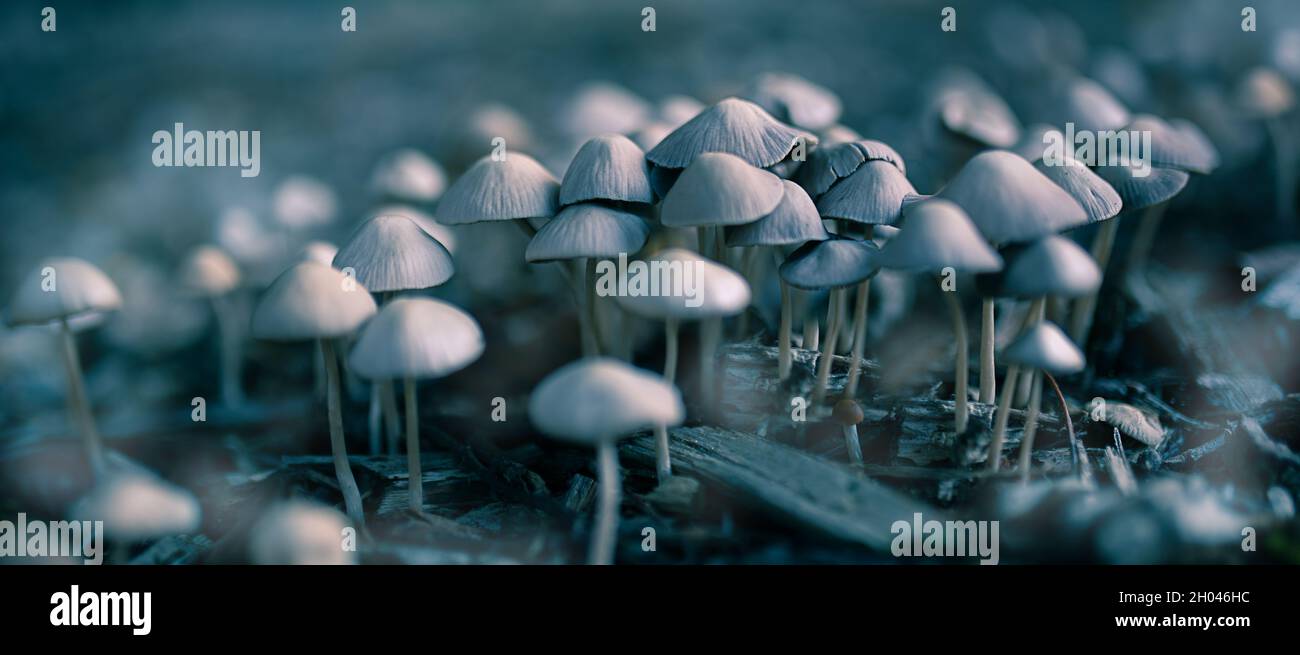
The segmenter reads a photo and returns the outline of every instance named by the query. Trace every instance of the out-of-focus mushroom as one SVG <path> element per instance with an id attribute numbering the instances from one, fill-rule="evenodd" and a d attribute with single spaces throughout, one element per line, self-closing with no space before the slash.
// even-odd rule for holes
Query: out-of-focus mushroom
<path id="1" fill-rule="evenodd" d="M 58 323 L 63 343 L 62 354 L 68 385 L 68 402 L 70 413 L 79 427 L 92 470 L 97 474 L 103 472 L 104 462 L 103 446 L 86 392 L 74 331 L 74 327 L 82 318 L 98 316 L 119 308 L 122 303 L 121 294 L 113 282 L 100 269 L 81 259 L 66 257 L 46 258 L 20 285 L 11 302 L 6 321 L 10 326 Z"/>
<path id="2" fill-rule="evenodd" d="M 673 385 L 657 375 L 608 358 L 586 358 L 562 367 L 545 378 L 534 391 L 529 401 L 529 414 L 532 421 L 542 432 L 553 438 L 595 447 L 597 451 L 597 471 L 600 488 L 596 523 L 593 531 L 588 560 L 590 564 L 612 564 L 614 560 L 621 489 L 616 441 L 648 427 L 678 425 L 683 420 L 684 410 L 681 395 Z M 670 468 L 666 430 L 661 441 L 657 441 L 660 474 L 664 475 Z"/>
<path id="3" fill-rule="evenodd" d="M 1084 368 L 1084 359 L 1081 352 L 1055 324 L 1043 320 L 1024 332 L 1003 351 L 1003 359 L 1010 364 L 1004 384 L 994 421 L 994 430 L 988 458 L 988 469 L 994 473 L 1000 468 L 1001 456 L 1012 396 L 1015 392 L 1015 384 L 1021 368 L 1031 372 L 1039 369 L 1049 375 L 1059 375 L 1078 372 Z M 1032 440 L 1022 440 L 1021 451 L 1022 475 L 1027 475 L 1028 458 L 1032 448 Z"/>
<path id="4" fill-rule="evenodd" d="M 387 154 L 377 165 L 372 175 L 371 184 L 380 197 L 394 202 L 428 204 L 433 203 L 444 191 L 447 183 L 446 176 L 441 166 L 418 150 L 406 148 Z"/>
<path id="5" fill-rule="evenodd" d="M 269 508 L 253 526 L 249 539 L 249 555 L 252 563 L 259 565 L 350 565 L 358 563 L 355 551 L 343 548 L 342 537 L 346 524 L 346 517 L 333 508 L 318 503 L 299 500 L 281 501 Z"/>
<path id="6" fill-rule="evenodd" d="M 478 358 L 484 350 L 483 334 L 476 321 L 465 312 L 449 304 L 429 298 L 399 298 L 388 303 L 363 329 L 349 357 L 349 366 L 360 376 L 373 380 L 402 380 L 404 389 L 409 483 L 409 508 L 418 514 L 423 511 L 416 380 L 440 378 L 460 370 Z"/>
<path id="7" fill-rule="evenodd" d="M 654 110 L 647 101 L 619 85 L 605 81 L 588 82 L 576 91 L 564 109 L 561 123 L 565 132 L 577 142 L 583 141 L 604 133 L 630 133 L 641 127 L 652 118 Z"/>
<path id="8" fill-rule="evenodd" d="M 839 119 L 842 108 L 839 98 L 831 91 L 799 76 L 787 73 L 772 72 L 759 75 L 747 96 L 778 119 L 797 127 L 812 130 L 821 130 L 831 126 Z"/>
<path id="9" fill-rule="evenodd" d="M 1293 225 L 1295 221 L 1294 146 L 1283 117 L 1293 110 L 1296 103 L 1294 90 L 1286 79 L 1270 68 L 1258 67 L 1247 72 L 1239 82 L 1236 91 L 1236 104 L 1251 116 L 1263 121 L 1269 133 L 1275 155 L 1276 191 L 1276 215 L 1284 224 Z"/>
<path id="10" fill-rule="evenodd" d="M 834 406 L 832 415 L 834 420 L 840 424 L 845 441 L 846 449 L 851 463 L 855 466 L 863 467 L 863 459 L 857 426 L 864 418 L 864 413 L 860 405 L 851 398 L 843 398 Z"/>
<path id="11" fill-rule="evenodd" d="M 664 226 L 706 228 L 700 234 L 700 245 L 702 253 L 724 263 L 722 227 L 751 223 L 773 212 L 784 196 L 782 180 L 771 173 L 754 167 L 735 155 L 718 152 L 708 152 L 701 155 L 682 172 L 677 182 L 664 198 L 661 205 L 660 220 Z"/>
<path id="12" fill-rule="evenodd" d="M 104 537 L 115 543 L 115 550 L 124 551 L 131 544 L 173 535 L 192 533 L 199 529 L 202 512 L 197 498 L 188 491 L 167 482 L 141 469 L 132 469 L 108 474 L 70 508 L 70 519 L 78 521 L 103 521 Z"/>
<path id="13" fill-rule="evenodd" d="M 337 199 L 333 190 L 323 182 L 304 175 L 294 175 L 283 180 L 275 189 L 273 200 L 273 215 L 278 224 L 291 230 L 299 230 L 328 224 L 334 220 L 337 210 Z"/>
<path id="14" fill-rule="evenodd" d="M 377 307 L 369 292 L 353 278 L 331 267 L 314 262 L 300 262 L 285 272 L 273 282 L 257 304 L 252 317 L 252 334 L 255 338 L 273 341 L 317 341 L 325 364 L 331 445 L 336 473 L 349 517 L 358 526 L 364 525 L 364 515 L 359 490 L 348 461 L 343 429 L 338 360 L 335 350 L 335 341 L 352 333 L 377 312 Z"/>
<path id="15" fill-rule="evenodd" d="M 230 407 L 239 407 L 244 401 L 241 381 L 242 359 L 241 346 L 242 336 L 240 326 L 242 322 L 237 315 L 237 308 L 230 297 L 239 286 L 241 278 L 238 266 L 223 250 L 211 245 L 203 245 L 192 250 L 183 261 L 179 275 L 180 287 L 187 292 L 205 298 L 209 301 L 217 327 L 222 399 Z"/>

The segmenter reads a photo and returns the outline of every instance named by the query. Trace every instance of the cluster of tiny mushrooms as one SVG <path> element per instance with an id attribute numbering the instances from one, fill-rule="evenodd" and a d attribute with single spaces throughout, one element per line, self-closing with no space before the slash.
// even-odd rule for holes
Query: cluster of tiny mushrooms
<path id="1" fill-rule="evenodd" d="M 839 102 L 831 92 L 789 75 L 767 75 L 749 95 L 684 112 L 629 136 L 609 133 L 583 143 L 560 181 L 537 160 L 514 150 L 483 156 L 446 189 L 440 169 L 417 152 L 403 151 L 383 163 L 375 178 L 408 199 L 437 203 L 436 220 L 416 208 L 393 206 L 376 210 L 341 248 L 312 243 L 262 294 L 251 316 L 251 336 L 265 341 L 316 341 L 326 392 L 330 441 L 347 517 L 359 527 L 365 518 L 345 447 L 340 392 L 340 347 L 351 345 L 345 363 L 351 372 L 371 381 L 371 449 L 376 452 L 380 421 L 388 427 L 390 455 L 397 452 L 396 383 L 403 388 L 411 512 L 422 513 L 417 381 L 443 377 L 473 363 L 485 349 L 483 332 L 469 313 L 422 293 L 452 278 L 454 238 L 447 226 L 511 221 L 528 235 L 527 262 L 558 262 L 579 306 L 582 358 L 555 371 L 536 388 L 529 403 L 530 420 L 546 436 L 595 447 L 600 496 L 588 561 L 613 562 L 620 491 L 616 441 L 648 429 L 654 431 L 660 482 L 672 477 L 669 428 L 682 424 L 688 411 L 676 386 L 681 322 L 697 321 L 701 343 L 696 403 L 702 419 L 717 409 L 715 360 L 726 317 L 744 317 L 755 285 L 779 284 L 781 304 L 775 374 L 782 382 L 791 377 L 795 319 L 802 320 L 802 348 L 818 351 L 810 406 L 842 425 L 848 459 L 861 466 L 859 385 L 866 344 L 871 281 L 882 268 L 932 275 L 951 315 L 955 349 L 952 383 L 954 433 L 966 432 L 969 414 L 967 326 L 954 275 L 972 275 L 981 304 L 977 402 L 996 405 L 988 469 L 998 471 L 1011 405 L 1028 407 L 1017 467 L 1026 479 L 1044 380 L 1066 404 L 1054 377 L 1080 371 L 1095 300 L 1122 215 L 1141 210 L 1148 240 L 1166 203 L 1196 174 L 1210 173 L 1217 156 L 1194 124 L 1130 113 L 1110 96 L 1060 90 L 1062 114 L 1083 129 L 1139 129 L 1153 132 L 1152 172 L 1146 177 L 1116 164 L 1092 169 L 1069 157 L 1063 166 L 1042 160 L 1045 125 L 1022 129 L 1000 98 L 971 75 L 950 77 L 932 92 L 928 110 L 941 136 L 976 150 L 933 195 L 920 195 L 908 180 L 906 164 L 894 148 L 838 125 Z M 104 272 L 77 258 L 49 258 L 21 285 L 7 315 L 9 324 L 56 324 L 61 331 L 70 407 L 94 472 L 113 478 L 85 393 L 74 332 L 122 304 L 119 292 Z M 242 282 L 239 267 L 221 248 L 203 245 L 187 256 L 177 279 L 186 290 L 211 301 L 218 324 L 224 402 L 239 405 L 240 320 L 225 301 Z M 599 262 L 629 255 L 694 268 L 702 284 L 693 303 L 680 294 L 619 296 L 613 304 L 599 301 L 595 277 Z M 634 367 L 601 327 L 613 309 L 664 324 L 663 374 Z M 995 385 L 994 299 L 1013 299 L 1028 305 L 1017 337 L 1000 351 L 1006 369 L 999 398 Z M 309 538 L 281 534 L 254 543 L 261 561 L 301 561 L 287 540 Z M 334 525 L 342 522 L 311 507 L 289 507 L 271 525 Z M 849 371 L 841 398 L 827 402 L 828 381 L 839 344 L 849 344 Z M 1099 222 L 1091 254 L 1060 234 Z M 197 508 L 167 489 L 178 516 L 178 526 L 195 525 Z M 756 262 L 771 257 L 780 275 L 764 280 Z M 818 292 L 826 292 L 826 323 L 819 323 Z M 1069 314 L 1069 336 L 1047 317 L 1063 320 Z"/>

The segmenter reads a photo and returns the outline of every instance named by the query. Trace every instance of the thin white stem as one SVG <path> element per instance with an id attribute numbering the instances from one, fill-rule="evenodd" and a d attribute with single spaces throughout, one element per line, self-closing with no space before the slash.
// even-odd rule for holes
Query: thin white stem
<path id="1" fill-rule="evenodd" d="M 1039 297 L 1032 301 L 1017 334 L 1022 334 L 1043 320 L 1046 301 L 1046 297 Z M 1021 375 L 1013 402 L 1013 407 L 1024 407 L 1028 401 L 1031 393 L 1031 385 L 1037 377 L 1029 375 Z"/>
<path id="2" fill-rule="evenodd" d="M 968 340 L 963 312 L 955 291 L 942 290 L 942 285 L 940 290 L 949 308 L 952 320 L 956 345 L 954 386 L 955 386 L 955 407 L 954 411 L 955 421 L 954 427 L 957 434 L 965 433 L 969 416 L 968 397 Z"/>
<path id="3" fill-rule="evenodd" d="M 1031 462 L 1033 444 L 1036 432 L 1041 403 L 1042 389 L 1043 383 L 1040 379 L 1040 372 L 1035 370 L 1031 376 L 1033 380 L 1033 388 L 1029 402 L 1028 411 L 1021 441 L 1018 466 L 1022 483 L 1028 481 Z"/>
<path id="4" fill-rule="evenodd" d="M 779 343 L 778 356 L 778 380 L 783 381 L 789 378 L 792 362 L 791 339 L 793 306 L 791 289 L 782 279 L 780 283 L 781 299 L 781 312 L 778 339 Z"/>
<path id="5" fill-rule="evenodd" d="M 995 472 L 999 470 L 1001 457 L 1010 408 L 1010 403 L 1019 370 L 1018 366 L 1013 365 L 1008 369 L 996 412 L 993 436 L 988 455 L 988 470 Z"/>
<path id="6" fill-rule="evenodd" d="M 667 428 L 664 424 L 655 425 L 656 449 L 656 463 L 657 479 L 661 484 L 667 480 L 672 475 L 669 442 L 669 436 Z"/>
<path id="7" fill-rule="evenodd" d="M 341 401 L 338 362 L 331 339 L 322 339 L 318 341 L 324 362 L 327 384 L 327 399 L 331 446 L 336 475 L 344 501 L 347 514 L 356 527 L 363 527 L 365 519 L 359 489 L 351 470 L 346 449 L 341 412 Z"/>
<path id="8" fill-rule="evenodd" d="M 855 312 L 853 320 L 854 332 L 850 366 L 845 388 L 845 397 L 852 398 L 856 396 L 857 388 L 861 371 L 861 361 L 865 350 L 870 282 L 869 278 L 858 285 L 855 303 Z"/>
<path id="9" fill-rule="evenodd" d="M 596 280 L 596 272 L 597 258 L 587 258 L 585 282 L 586 296 L 584 306 L 586 330 L 583 334 L 583 353 L 585 357 L 600 356 L 600 341 L 596 307 L 597 295 L 595 286 Z"/>
<path id="10" fill-rule="evenodd" d="M 842 428 L 843 434 L 850 461 L 856 467 L 863 468 L 863 458 L 860 445 L 859 436 L 856 425 L 847 425 Z"/>
<path id="11" fill-rule="evenodd" d="M 721 317 L 709 317 L 700 321 L 700 349 L 699 353 L 700 367 L 699 377 L 701 390 L 701 396 L 706 413 L 714 412 L 717 395 L 715 357 L 718 346 L 721 339 L 722 321 Z"/>
<path id="12" fill-rule="evenodd" d="M 597 445 L 597 469 L 599 484 L 599 500 L 596 519 L 589 551 L 588 562 L 594 565 L 609 565 L 614 563 L 615 550 L 621 498 L 621 482 L 618 461 L 617 448 L 613 439 L 604 439 Z"/>
<path id="13" fill-rule="evenodd" d="M 841 305 L 840 299 L 844 293 L 843 289 L 832 289 L 828 301 L 827 334 L 822 344 L 821 355 L 818 362 L 817 377 L 812 396 L 811 405 L 815 408 L 820 407 L 825 398 L 830 373 L 833 363 L 835 346 L 838 341 L 838 335 L 841 321 L 840 316 Z"/>
<path id="14" fill-rule="evenodd" d="M 85 389 L 83 375 L 79 359 L 79 354 L 74 335 L 65 317 L 60 322 L 63 346 L 62 353 L 68 385 L 68 403 L 74 421 L 79 427 L 92 471 L 97 477 L 103 473 L 105 464 L 102 441 L 97 429 Z"/>
<path id="15" fill-rule="evenodd" d="M 1085 345 L 1094 317 L 1098 294 L 1092 293 L 1077 299 L 1074 305 L 1069 334 L 1073 341 L 1081 347 Z M 1091 248 L 1091 253 L 1104 278 L 1113 249 L 1122 214 L 1102 223 L 1098 230 Z"/>
<path id="16" fill-rule="evenodd" d="M 993 298 L 984 298 L 982 302 L 981 325 L 979 403 L 992 403 L 996 397 L 995 342 L 995 310 Z"/>
<path id="17" fill-rule="evenodd" d="M 665 320 L 665 352 L 664 377 L 671 384 L 675 383 L 678 357 L 679 327 L 679 320 L 674 317 L 670 317 Z"/>
<path id="18" fill-rule="evenodd" d="M 384 430 L 387 436 L 387 449 L 390 456 L 398 456 L 402 433 L 397 405 L 394 385 L 391 380 L 384 380 L 379 382 L 381 404 L 383 415 Z"/>
<path id="19" fill-rule="evenodd" d="M 409 506 L 411 510 L 418 513 L 423 511 L 422 469 L 421 464 L 418 421 L 419 423 L 415 381 L 410 375 L 403 380 L 406 418 L 406 443 L 408 463 L 409 489 Z"/>
<path id="20" fill-rule="evenodd" d="M 378 455 L 383 452 L 382 425 L 382 414 L 379 382 L 373 381 L 371 385 L 371 390 L 367 418 L 369 454 Z"/>

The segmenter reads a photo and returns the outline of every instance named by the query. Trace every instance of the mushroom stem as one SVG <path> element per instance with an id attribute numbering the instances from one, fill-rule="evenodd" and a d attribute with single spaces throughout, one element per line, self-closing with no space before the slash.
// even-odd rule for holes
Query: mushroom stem
<path id="1" fill-rule="evenodd" d="M 999 470 L 1006 428 L 1009 416 L 1011 398 L 1014 393 L 1015 384 L 1019 371 L 1019 366 L 1012 365 L 1008 370 L 1003 384 L 1003 388 L 996 411 L 993 435 L 988 457 L 988 470 L 995 473 Z"/>
<path id="2" fill-rule="evenodd" d="M 245 403 L 241 385 L 241 359 L 239 336 L 236 330 L 237 323 L 234 318 L 233 309 L 225 297 L 213 297 L 210 302 L 217 326 L 222 396 L 223 403 L 235 409 Z"/>
<path id="3" fill-rule="evenodd" d="M 599 504 L 596 522 L 589 548 L 588 563 L 595 565 L 609 565 L 614 563 L 615 546 L 621 491 L 621 484 L 616 445 L 612 439 L 605 439 L 600 441 L 597 447 L 597 469 L 599 484 Z"/>
<path id="4" fill-rule="evenodd" d="M 995 354 L 995 310 L 993 298 L 982 299 L 981 325 L 979 403 L 992 403 L 996 397 Z"/>
<path id="5" fill-rule="evenodd" d="M 416 393 L 416 382 L 409 374 L 403 381 L 406 418 L 406 444 L 408 464 L 409 488 L 408 496 L 410 509 L 414 512 L 419 513 L 423 511 L 422 469 L 421 464 L 418 422 L 419 420 Z"/>
<path id="6" fill-rule="evenodd" d="M 778 339 L 779 343 L 778 354 L 778 380 L 783 381 L 789 378 L 792 362 L 791 340 L 793 304 L 791 290 L 783 279 L 780 283 L 781 301 L 781 312 Z"/>
<path id="7" fill-rule="evenodd" d="M 584 305 L 585 317 L 585 322 L 580 322 L 581 327 L 586 327 L 582 334 L 583 350 L 584 356 L 589 357 L 599 356 L 600 352 L 597 319 L 596 300 L 597 296 L 595 287 L 597 258 L 591 257 L 586 260 L 586 300 Z"/>
<path id="8" fill-rule="evenodd" d="M 1074 306 L 1069 333 L 1072 340 L 1082 348 L 1086 343 L 1094 315 L 1097 302 L 1097 292 L 1076 299 Z M 1122 214 L 1102 223 L 1094 239 L 1091 249 L 1091 253 L 1104 279 L 1122 216 Z"/>
<path id="9" fill-rule="evenodd" d="M 846 327 L 849 305 L 848 292 L 846 288 L 839 296 L 839 300 L 838 315 L 840 324 L 837 336 L 836 353 L 847 354 L 850 352 L 852 345 L 852 326 Z"/>
<path id="10" fill-rule="evenodd" d="M 336 474 L 344 501 L 347 515 L 358 528 L 364 526 L 364 516 L 360 492 L 349 465 L 343 430 L 338 362 L 332 340 L 327 338 L 318 340 L 326 373 L 328 413 L 331 445 Z"/>
<path id="11" fill-rule="evenodd" d="M 367 418 L 369 451 L 371 455 L 378 455 L 383 452 L 381 434 L 382 429 L 381 414 L 381 406 L 379 386 L 378 382 L 372 382 L 371 387 L 371 393 Z"/>
<path id="12" fill-rule="evenodd" d="M 667 317 L 665 321 L 665 362 L 663 372 L 665 379 L 670 383 L 675 383 L 678 355 L 679 327 L 679 320 L 674 317 Z"/>
<path id="13" fill-rule="evenodd" d="M 803 333 L 803 349 L 808 350 L 818 350 L 820 345 L 818 318 L 808 315 L 804 317 L 802 329 Z"/>
<path id="14" fill-rule="evenodd" d="M 859 468 L 863 467 L 863 460 L 857 427 L 856 425 L 843 425 L 842 430 L 847 450 L 852 465 Z"/>
<path id="15" fill-rule="evenodd" d="M 669 437 L 666 425 L 662 424 L 655 425 L 656 451 L 656 469 L 658 482 L 661 484 L 667 480 L 672 474 L 669 447 Z"/>
<path id="16" fill-rule="evenodd" d="M 1294 176 L 1292 172 L 1291 149 L 1284 119 L 1279 116 L 1266 120 L 1266 126 L 1274 149 L 1276 178 L 1275 183 L 1276 216 L 1286 226 L 1294 225 Z"/>
<path id="17" fill-rule="evenodd" d="M 954 426 L 956 434 L 962 434 L 966 430 L 969 412 L 968 401 L 968 341 L 965 322 L 961 306 L 954 291 L 942 290 L 942 281 L 940 281 L 941 291 L 949 308 L 953 324 L 956 353 L 954 387 L 955 406 L 954 411 L 955 421 Z"/>
<path id="18" fill-rule="evenodd" d="M 1044 377 L 1051 385 L 1060 403 L 1063 417 L 1067 430 L 1068 437 L 1071 444 L 1072 459 L 1076 471 L 1081 475 L 1084 475 L 1080 469 L 1080 452 L 1081 446 L 1076 437 L 1069 411 L 1068 406 L 1059 386 L 1052 375 L 1044 370 L 1043 373 Z M 1086 458 L 1086 452 L 1082 454 Z"/>
<path id="19" fill-rule="evenodd" d="M 870 279 L 862 281 L 858 286 L 855 302 L 855 312 L 853 321 L 854 333 L 852 344 L 851 360 L 844 395 L 850 398 L 855 397 L 861 370 L 861 360 L 864 354 L 867 322 L 867 310 L 869 298 Z"/>
<path id="20" fill-rule="evenodd" d="M 1022 483 L 1028 481 L 1034 439 L 1036 432 L 1041 403 L 1042 384 L 1039 378 L 1039 371 L 1035 370 L 1031 375 L 1033 388 L 1029 402 L 1028 411 L 1021 441 L 1018 466 Z"/>
<path id="21" fill-rule="evenodd" d="M 327 398 L 327 393 L 326 376 L 324 368 L 324 357 L 319 340 L 315 346 L 315 356 L 313 360 L 313 378 L 314 392 L 317 399 L 324 400 Z"/>
<path id="22" fill-rule="evenodd" d="M 1040 297 L 1032 301 L 1020 328 L 1021 334 L 1043 320 L 1046 302 L 1045 297 Z M 1013 407 L 1024 407 L 1029 399 L 1032 383 L 1037 380 L 1037 375 L 1021 375 L 1013 402 Z"/>
<path id="23" fill-rule="evenodd" d="M 101 437 L 97 430 L 87 397 L 75 337 L 65 316 L 60 322 L 63 345 L 62 354 L 68 381 L 68 398 L 71 412 L 74 420 L 79 426 L 93 473 L 97 476 L 103 472 L 105 464 Z"/>
<path id="24" fill-rule="evenodd" d="M 817 377 L 812 396 L 811 403 L 812 407 L 819 407 L 825 398 L 830 372 L 833 363 L 835 346 L 838 341 L 838 334 L 840 326 L 840 312 L 841 306 L 840 299 L 844 293 L 843 289 L 832 289 L 828 300 L 827 334 L 822 344 L 821 355 L 818 362 Z"/>
<path id="25" fill-rule="evenodd" d="M 380 395 L 384 426 L 387 437 L 387 452 L 394 457 L 398 454 L 401 437 L 401 430 L 393 382 L 389 380 L 384 380 L 379 382 Z"/>
<path id="26" fill-rule="evenodd" d="M 1148 207 L 1143 213 L 1132 241 L 1126 264 L 1126 273 L 1143 274 L 1147 266 L 1148 259 L 1168 205 L 1167 201 Z"/>
<path id="27" fill-rule="evenodd" d="M 722 317 L 707 317 L 700 322 L 700 372 L 699 376 L 700 386 L 700 393 L 706 414 L 713 412 L 716 398 L 715 354 L 721 338 L 722 324 Z"/>

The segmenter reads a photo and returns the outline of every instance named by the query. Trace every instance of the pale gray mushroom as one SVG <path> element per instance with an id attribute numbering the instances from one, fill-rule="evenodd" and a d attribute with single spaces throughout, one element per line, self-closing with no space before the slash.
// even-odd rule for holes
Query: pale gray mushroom
<path id="1" fill-rule="evenodd" d="M 197 498 L 190 492 L 167 482 L 141 469 L 134 468 L 107 475 L 73 505 L 69 512 L 70 519 L 77 521 L 103 521 L 104 536 L 115 543 L 117 550 L 124 551 L 130 544 L 174 535 L 193 533 L 199 529 L 201 518 L 201 509 Z"/>
<path id="2" fill-rule="evenodd" d="M 301 500 L 280 501 L 267 510 L 251 529 L 249 540 L 249 556 L 253 564 L 278 566 L 285 565 L 323 566 L 330 565 L 352 565 L 357 563 L 356 551 L 344 548 L 343 539 L 344 530 L 347 526 L 345 516 L 333 508 L 319 503 Z"/>
<path id="3" fill-rule="evenodd" d="M 901 173 L 906 174 L 906 167 L 903 159 L 892 147 L 880 141 L 857 139 L 851 141 L 829 144 L 823 144 L 808 154 L 807 160 L 796 172 L 795 178 L 808 192 L 812 197 L 817 198 L 828 191 L 837 182 L 851 175 L 866 162 L 881 161 L 895 165 Z"/>
<path id="4" fill-rule="evenodd" d="M 998 245 L 1029 241 L 1087 224 L 1089 215 L 1074 198 L 1024 159 L 1010 152 L 995 150 L 981 153 L 970 160 L 935 197 L 951 200 L 961 206 L 989 242 Z M 982 305 L 980 360 L 980 403 L 993 403 L 996 392 L 994 337 L 994 307 L 992 299 L 985 298 Z"/>
<path id="5" fill-rule="evenodd" d="M 123 301 L 117 286 L 100 269 L 81 259 L 66 257 L 44 259 L 32 273 L 23 280 L 11 302 L 6 322 L 11 326 L 59 323 L 61 333 L 63 362 L 67 376 L 69 409 L 80 430 L 92 471 L 99 475 L 104 469 L 103 446 L 86 392 L 74 331 L 80 321 L 118 309 Z"/>
<path id="6" fill-rule="evenodd" d="M 928 199 L 906 207 L 904 226 L 881 250 L 880 265 L 885 268 L 941 274 L 947 268 L 954 274 L 960 271 L 989 272 L 1001 269 L 1003 262 L 996 252 L 985 242 L 971 220 L 961 208 L 952 202 L 940 199 Z M 950 310 L 956 342 L 955 401 L 955 429 L 958 434 L 965 432 L 969 414 L 967 389 L 968 381 L 968 341 L 963 313 L 956 289 L 944 290 L 941 283 L 941 292 Z"/>
<path id="7" fill-rule="evenodd" d="M 577 141 L 583 141 L 600 134 L 611 133 L 629 133 L 635 131 L 651 119 L 654 111 L 650 103 L 623 87 L 608 81 L 597 81 L 584 84 L 572 97 L 563 111 L 561 122 L 565 132 Z"/>
<path id="8" fill-rule="evenodd" d="M 350 335 L 378 310 L 369 292 L 353 278 L 324 264 L 308 261 L 296 264 L 274 281 L 257 304 L 252 317 L 252 334 L 255 338 L 273 341 L 316 341 L 319 345 L 326 373 L 330 436 L 336 475 L 349 517 L 358 526 L 364 525 L 364 515 L 359 490 L 348 461 L 343 429 L 338 360 L 335 350 L 335 341 Z"/>
<path id="9" fill-rule="evenodd" d="M 509 150 L 499 161 L 492 155 L 481 158 L 447 189 L 439 203 L 437 213 L 439 220 L 446 225 L 459 225 L 487 221 L 514 221 L 531 238 L 537 231 L 529 219 L 548 219 L 558 211 L 559 181 L 537 161 L 526 155 Z"/>
<path id="10" fill-rule="evenodd" d="M 662 200 L 660 215 L 661 223 L 667 227 L 685 227 L 706 228 L 698 234 L 702 253 L 725 263 L 723 227 L 751 223 L 773 212 L 784 196 L 784 185 L 778 176 L 748 164 L 737 156 L 719 152 L 708 152 L 701 155 L 682 172 L 677 182 Z"/>
<path id="11" fill-rule="evenodd" d="M 473 317 L 456 307 L 435 299 L 407 297 L 390 301 L 363 329 L 348 359 L 350 369 L 364 378 L 373 380 L 402 381 L 404 390 L 409 483 L 409 507 L 412 512 L 423 513 L 422 477 L 416 392 L 416 380 L 444 377 L 465 367 L 477 359 L 484 350 L 483 334 Z"/>
<path id="12" fill-rule="evenodd" d="M 1123 203 L 1119 194 L 1111 185 L 1068 152 L 1060 163 L 1050 165 L 1041 158 L 1033 163 L 1036 168 L 1072 196 L 1084 208 L 1090 223 L 1105 221 L 1117 216 L 1123 207 Z"/>
<path id="13" fill-rule="evenodd" d="M 845 441 L 846 448 L 851 464 L 857 467 L 862 467 L 864 463 L 857 426 L 864 418 L 864 413 L 860 405 L 853 398 L 845 397 L 836 403 L 832 413 L 833 419 L 840 424 Z"/>
<path id="14" fill-rule="evenodd" d="M 273 199 L 273 216 L 280 226 L 293 230 L 298 230 L 325 225 L 333 221 L 337 212 L 337 199 L 333 190 L 325 183 L 305 175 L 293 175 L 282 181 L 275 189 Z"/>
<path id="15" fill-rule="evenodd" d="M 597 451 L 597 472 L 600 486 L 597 516 L 589 551 L 588 562 L 592 564 L 612 564 L 614 560 L 621 487 L 616 442 L 640 430 L 653 427 L 663 427 L 657 445 L 661 475 L 669 468 L 666 427 L 680 424 L 684 417 L 682 398 L 675 386 L 657 375 L 608 358 L 586 358 L 562 367 L 545 378 L 534 391 L 529 401 L 529 416 L 538 429 L 552 438 L 595 447 Z"/>
<path id="16" fill-rule="evenodd" d="M 625 136 L 613 134 L 593 138 L 584 143 L 568 166 L 559 190 L 559 203 L 564 205 L 593 200 L 648 204 L 654 202 L 654 195 L 651 189 L 648 166 L 643 150 Z"/>
<path id="17" fill-rule="evenodd" d="M 457 237 L 451 228 L 438 222 L 433 216 L 417 208 L 408 205 L 394 204 L 392 205 L 384 205 L 368 213 L 372 216 L 391 215 L 404 216 L 412 221 L 430 236 L 437 240 L 453 257 L 456 253 Z M 332 255 L 323 263 L 332 263 L 333 257 Z"/>
<path id="18" fill-rule="evenodd" d="M 313 240 L 303 245 L 299 251 L 295 261 L 312 261 L 326 265 L 331 267 L 334 257 L 337 255 L 338 247 L 332 243 L 320 240 Z"/>
<path id="19" fill-rule="evenodd" d="M 797 127 L 812 130 L 820 130 L 833 126 L 839 118 L 842 110 L 840 99 L 831 91 L 794 74 L 777 72 L 759 74 L 748 94 L 750 98 L 778 119 Z"/>
<path id="20" fill-rule="evenodd" d="M 1003 359 L 1010 364 L 999 401 L 994 420 L 994 430 L 988 458 L 988 469 L 994 473 L 1000 468 L 1001 456 L 1012 396 L 1015 392 L 1016 379 L 1023 368 L 1028 375 L 1035 371 L 1042 371 L 1048 376 L 1074 373 L 1084 369 L 1084 357 L 1076 345 L 1054 324 L 1047 320 L 1034 324 L 1003 350 Z M 1032 439 L 1024 439 L 1022 443 L 1021 457 L 1022 475 L 1027 475 L 1028 458 L 1032 448 Z M 1034 428 L 1026 424 L 1026 430 L 1033 435 Z M 1032 416 L 1035 421 L 1038 414 L 1033 412 Z"/>
<path id="21" fill-rule="evenodd" d="M 386 155 L 377 165 L 372 175 L 371 185 L 381 197 L 395 201 L 427 204 L 436 201 L 446 188 L 447 180 L 444 170 L 433 160 L 419 151 L 411 148 L 404 148 Z"/>
<path id="22" fill-rule="evenodd" d="M 210 304 L 217 328 L 222 400 L 231 407 L 239 407 L 244 401 L 241 380 L 242 366 L 240 316 L 244 311 L 230 298 L 240 284 L 241 278 L 238 266 L 222 249 L 209 245 L 203 245 L 192 250 L 183 261 L 179 274 L 179 282 L 182 289 L 189 293 L 207 299 Z"/>
<path id="23" fill-rule="evenodd" d="M 1102 86 L 1095 81 L 1080 75 L 1052 75 L 1040 88 L 1040 92 L 1030 96 L 1033 101 L 1029 119 L 1063 128 L 1068 123 L 1073 123 L 1076 131 L 1098 132 L 1108 130 L 1118 130 L 1131 121 L 1131 115 L 1127 107 Z"/>
<path id="24" fill-rule="evenodd" d="M 928 139 L 934 144 L 939 138 L 936 128 L 983 147 L 1008 148 L 1016 143 L 1020 134 L 1020 124 L 1004 100 L 976 74 L 964 68 L 953 68 L 941 72 L 930 86 L 926 103 L 924 128 Z"/>

